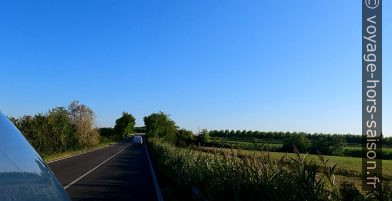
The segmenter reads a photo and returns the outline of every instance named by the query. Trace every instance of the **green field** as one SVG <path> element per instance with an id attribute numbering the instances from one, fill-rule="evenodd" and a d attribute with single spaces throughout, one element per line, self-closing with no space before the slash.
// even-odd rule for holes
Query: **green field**
<path id="1" fill-rule="evenodd" d="M 352 151 L 361 151 L 362 149 L 363 148 L 359 145 L 347 145 L 345 148 L 345 150 Z M 392 156 L 392 147 L 388 147 L 390 146 L 386 147 L 384 146 L 383 148 L 382 146 L 383 155 L 386 156 Z"/>
<path id="2" fill-rule="evenodd" d="M 210 145 L 213 147 L 238 149 L 247 150 L 269 151 L 274 152 L 280 152 L 283 146 L 283 141 L 272 140 L 268 140 L 249 138 L 232 138 L 216 137 L 212 137 L 211 140 L 212 141 Z M 361 158 L 361 152 L 362 148 L 360 144 L 349 144 L 344 147 L 344 156 Z M 387 147 L 383 147 L 383 154 L 384 158 L 392 159 L 392 147 Z"/>
<path id="3" fill-rule="evenodd" d="M 188 147 L 179 147 L 157 138 L 149 138 L 147 143 L 157 169 L 158 176 L 164 184 L 163 189 L 168 194 L 169 200 L 177 201 L 184 200 L 192 200 L 190 189 L 196 189 L 208 200 L 230 201 L 247 200 L 326 200 L 334 201 L 343 200 L 376 200 L 377 192 L 368 193 L 360 191 L 361 183 L 360 175 L 361 169 L 361 159 L 349 157 L 335 157 L 325 156 L 324 160 L 330 159 L 330 163 L 323 163 L 318 155 L 308 155 L 300 154 L 299 157 L 294 153 L 287 154 L 279 152 L 252 151 L 246 150 L 194 146 Z M 389 178 L 392 166 L 391 161 L 384 161 L 384 169 L 389 169 Z M 388 198 L 391 189 L 387 187 L 389 182 L 384 182 L 386 193 L 384 197 Z M 336 162 L 339 169 L 331 170 Z"/>
<path id="4" fill-rule="evenodd" d="M 337 174 L 345 176 L 354 176 L 359 177 L 361 176 L 362 160 L 361 158 L 353 157 L 331 156 L 323 156 L 325 160 L 329 159 L 329 162 L 333 164 L 337 164 Z M 295 153 L 272 152 L 258 151 L 249 150 L 231 149 L 221 148 L 201 147 L 197 147 L 197 149 L 204 150 L 210 152 L 231 152 L 235 151 L 238 155 L 267 155 L 273 159 L 278 160 L 285 159 L 285 157 L 289 157 L 293 158 L 297 157 Z M 383 176 L 387 179 L 392 180 L 392 160 L 383 160 Z M 311 154 L 306 155 L 306 161 L 313 161 L 321 165 L 322 161 L 320 160 L 320 156 Z M 300 154 L 301 158 L 305 156 L 305 154 Z"/>

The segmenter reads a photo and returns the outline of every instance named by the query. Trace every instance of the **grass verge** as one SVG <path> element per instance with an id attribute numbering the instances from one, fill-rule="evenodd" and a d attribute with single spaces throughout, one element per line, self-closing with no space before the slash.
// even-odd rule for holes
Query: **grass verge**
<path id="1" fill-rule="evenodd" d="M 107 147 L 118 142 L 119 141 L 113 140 L 105 140 L 100 143 L 94 146 L 86 147 L 75 150 L 66 151 L 66 152 L 57 153 L 49 155 L 43 155 L 42 157 L 45 162 L 48 163 L 64 158 L 72 157 L 73 156 L 87 152 L 102 148 Z"/>

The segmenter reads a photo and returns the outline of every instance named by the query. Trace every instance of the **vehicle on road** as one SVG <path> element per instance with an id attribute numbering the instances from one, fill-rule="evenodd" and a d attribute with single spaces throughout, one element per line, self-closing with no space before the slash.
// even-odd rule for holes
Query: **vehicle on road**
<path id="1" fill-rule="evenodd" d="M 134 144 L 137 144 L 142 145 L 143 143 L 143 138 L 140 136 L 134 136 L 133 141 Z"/>

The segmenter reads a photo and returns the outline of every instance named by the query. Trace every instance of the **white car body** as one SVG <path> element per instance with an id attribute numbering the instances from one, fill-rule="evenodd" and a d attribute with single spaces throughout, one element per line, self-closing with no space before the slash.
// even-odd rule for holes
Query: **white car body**
<path id="1" fill-rule="evenodd" d="M 133 141 L 134 144 L 141 144 L 139 145 L 143 144 L 143 138 L 140 136 L 134 136 Z"/>
<path id="2" fill-rule="evenodd" d="M 10 122 L 8 118 L 4 116 L 0 113 L 0 196 L 0 200 L 25 201 L 70 201 L 69 197 L 60 183 L 44 161 L 15 126 Z"/>

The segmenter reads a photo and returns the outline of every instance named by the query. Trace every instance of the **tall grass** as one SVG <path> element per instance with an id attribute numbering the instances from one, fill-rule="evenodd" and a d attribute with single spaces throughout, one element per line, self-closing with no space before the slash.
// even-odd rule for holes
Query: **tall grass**
<path id="1" fill-rule="evenodd" d="M 156 138 L 149 138 L 148 145 L 161 176 L 169 183 L 173 184 L 177 190 L 177 195 L 187 200 L 190 196 L 185 198 L 192 188 L 197 188 L 204 196 L 208 201 L 245 201 L 268 200 L 302 201 L 335 200 L 352 200 L 356 199 L 365 200 L 374 200 L 377 193 L 373 193 L 365 195 L 361 194 L 352 184 L 346 184 L 341 187 L 336 185 L 334 173 L 335 165 L 331 164 L 327 161 L 323 161 L 323 165 L 324 170 L 319 173 L 319 166 L 312 161 L 305 160 L 305 156 L 298 155 L 292 158 L 279 160 L 272 159 L 267 155 L 249 155 L 245 157 L 237 157 L 237 152 L 224 152 L 208 153 L 186 148 L 179 148 Z M 391 194 L 391 190 L 381 193 L 382 198 L 388 198 Z"/>

